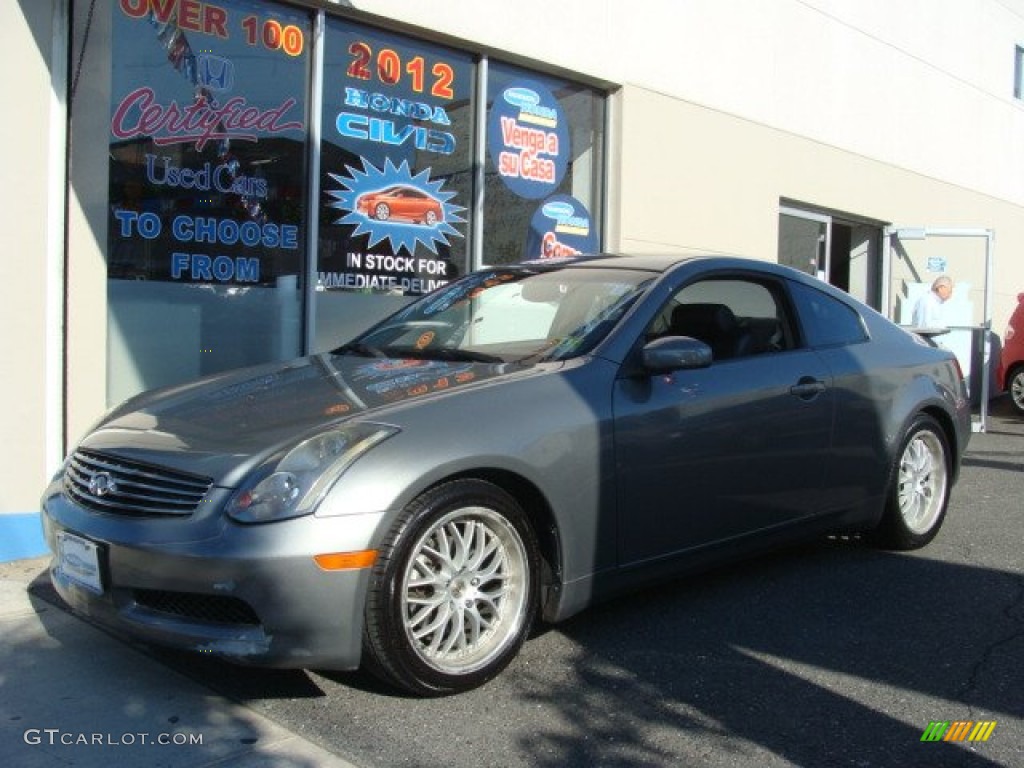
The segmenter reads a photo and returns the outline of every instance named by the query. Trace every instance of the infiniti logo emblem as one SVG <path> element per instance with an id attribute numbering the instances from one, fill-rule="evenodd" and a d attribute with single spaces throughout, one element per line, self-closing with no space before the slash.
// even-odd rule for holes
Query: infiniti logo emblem
<path id="1" fill-rule="evenodd" d="M 109 473 L 100 471 L 93 475 L 89 480 L 88 488 L 90 493 L 97 497 L 102 497 L 116 492 L 118 487 Z"/>

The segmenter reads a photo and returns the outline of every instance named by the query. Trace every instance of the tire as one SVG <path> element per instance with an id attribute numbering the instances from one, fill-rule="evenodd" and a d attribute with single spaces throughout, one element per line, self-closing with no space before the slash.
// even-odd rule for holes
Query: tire
<path id="1" fill-rule="evenodd" d="M 908 429 L 903 439 L 891 470 L 886 507 L 880 524 L 873 534 L 873 543 L 883 548 L 897 550 L 911 550 L 923 547 L 937 535 L 946 514 L 951 486 L 951 460 L 948 440 L 942 428 L 934 418 L 925 414 L 919 414 Z"/>
<path id="2" fill-rule="evenodd" d="M 1007 380 L 1007 390 L 1010 395 L 1010 399 L 1013 406 L 1019 414 L 1024 415 L 1024 366 L 1017 366 L 1010 374 Z"/>
<path id="3" fill-rule="evenodd" d="M 431 226 L 435 226 L 438 220 L 437 214 L 432 210 L 428 210 L 425 215 L 425 221 L 426 225 Z"/>
<path id="4" fill-rule="evenodd" d="M 480 480 L 466 479 L 447 483 L 425 492 L 404 510 L 382 546 L 370 579 L 365 616 L 364 665 L 368 671 L 411 693 L 424 696 L 448 695 L 478 687 L 499 674 L 515 657 L 528 634 L 537 608 L 539 563 L 538 543 L 523 511 L 514 498 L 496 486 Z"/>
<path id="5" fill-rule="evenodd" d="M 390 218 L 391 212 L 389 206 L 384 203 L 379 203 L 374 210 L 374 218 L 380 221 L 385 221 Z"/>

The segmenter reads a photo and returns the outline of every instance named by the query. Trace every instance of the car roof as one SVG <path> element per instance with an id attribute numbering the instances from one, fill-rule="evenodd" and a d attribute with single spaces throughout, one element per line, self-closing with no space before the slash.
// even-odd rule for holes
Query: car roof
<path id="1" fill-rule="evenodd" d="M 868 307 L 845 292 L 793 267 L 756 259 L 718 254 L 656 254 L 628 255 L 609 253 L 597 254 L 522 262 L 519 266 L 534 269 L 621 269 L 662 274 L 682 265 L 689 265 L 700 269 L 706 275 L 717 274 L 724 275 L 741 272 L 786 279 L 812 287 L 856 308 L 863 313 Z"/>
<path id="2" fill-rule="evenodd" d="M 664 272 L 677 264 L 693 259 L 690 257 L 680 257 L 665 255 L 627 255 L 607 253 L 600 253 L 566 257 L 529 260 L 521 263 L 521 266 L 536 268 L 565 269 L 565 268 L 580 269 L 596 268 L 603 269 L 624 269 L 657 272 Z"/>
<path id="3" fill-rule="evenodd" d="M 750 270 L 763 273 L 802 278 L 804 274 L 773 262 L 741 257 L 716 254 L 650 254 L 630 255 L 611 253 L 596 254 L 554 259 L 541 259 L 524 262 L 524 264 L 534 268 L 539 267 L 583 269 L 626 269 L 662 273 L 682 264 L 700 264 L 705 267 L 716 270 Z"/>
<path id="4" fill-rule="evenodd" d="M 631 255 L 611 254 L 602 254 L 593 258 L 579 261 L 579 267 L 622 268 L 658 272 L 663 272 L 682 262 L 689 260 L 693 257 L 672 256 L 665 254 Z"/>

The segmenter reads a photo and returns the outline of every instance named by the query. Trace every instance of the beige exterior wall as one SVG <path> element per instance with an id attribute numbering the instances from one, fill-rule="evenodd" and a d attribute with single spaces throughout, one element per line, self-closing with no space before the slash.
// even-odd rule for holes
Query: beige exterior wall
<path id="1" fill-rule="evenodd" d="M 72 104 L 74 132 L 70 158 L 70 184 L 68 190 L 68 248 L 70 255 L 66 279 L 68 291 L 67 306 L 67 430 L 68 446 L 74 445 L 106 410 L 106 379 L 108 344 L 106 252 L 108 211 L 108 155 L 93 149 L 109 144 L 110 48 L 110 13 L 93 13 L 86 55 L 81 62 L 81 74 Z M 74 29 L 79 36 L 85 33 L 87 8 L 78 2 Z M 73 50 L 81 50 L 80 40 L 76 40 Z M 105 105 L 100 110 L 92 105 Z"/>
<path id="2" fill-rule="evenodd" d="M 47 350 L 60 343 L 59 329 L 49 327 L 48 314 L 54 300 L 60 301 L 59 287 L 54 294 L 48 252 L 52 237 L 61 238 L 59 223 L 52 228 L 46 216 L 49 204 L 48 179 L 52 170 L 50 138 L 52 95 L 50 72 L 54 20 L 50 3 L 33 0 L 0 3 L 0 29 L 4 29 L 4 43 L 0 48 L 0 71 L 4 71 L 5 117 L 0 122 L 0 145 L 6 150 L 0 168 L 0 229 L 4 234 L 4 252 L 0 262 L 0 326 L 3 342 L 0 357 L 0 392 L 4 404 L 0 411 L 0 512 L 34 512 L 47 474 L 52 468 L 47 452 L 47 434 L 61 416 L 47 408 L 48 376 L 53 373 Z M 12 86 L 17 90 L 14 96 L 7 89 Z"/>
<path id="3" fill-rule="evenodd" d="M 624 252 L 717 252 L 775 261 L 778 244 L 778 209 L 781 198 L 795 200 L 895 225 L 991 229 L 996 231 L 993 330 L 1000 335 L 1024 283 L 1024 207 L 805 138 L 645 89 L 628 86 L 621 93 L 619 140 L 621 144 L 614 215 L 619 218 L 618 241 L 610 245 Z M 952 264 L 963 269 L 964 259 L 983 261 L 975 244 L 930 241 L 926 254 L 949 255 Z M 978 292 L 973 303 L 981 308 L 982 273 L 971 270 L 967 276 Z M 894 276 L 897 280 L 910 276 L 894 261 Z M 911 257 L 921 249 L 909 247 Z"/>

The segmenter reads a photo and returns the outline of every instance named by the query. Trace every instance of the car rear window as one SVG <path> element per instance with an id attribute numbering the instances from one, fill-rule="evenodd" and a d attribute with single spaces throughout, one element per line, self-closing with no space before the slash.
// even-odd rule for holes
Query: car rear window
<path id="1" fill-rule="evenodd" d="M 823 292 L 802 284 L 793 282 L 792 287 L 792 294 L 797 307 L 807 344 L 812 347 L 832 346 L 858 343 L 868 339 L 861 315 L 851 307 Z"/>

